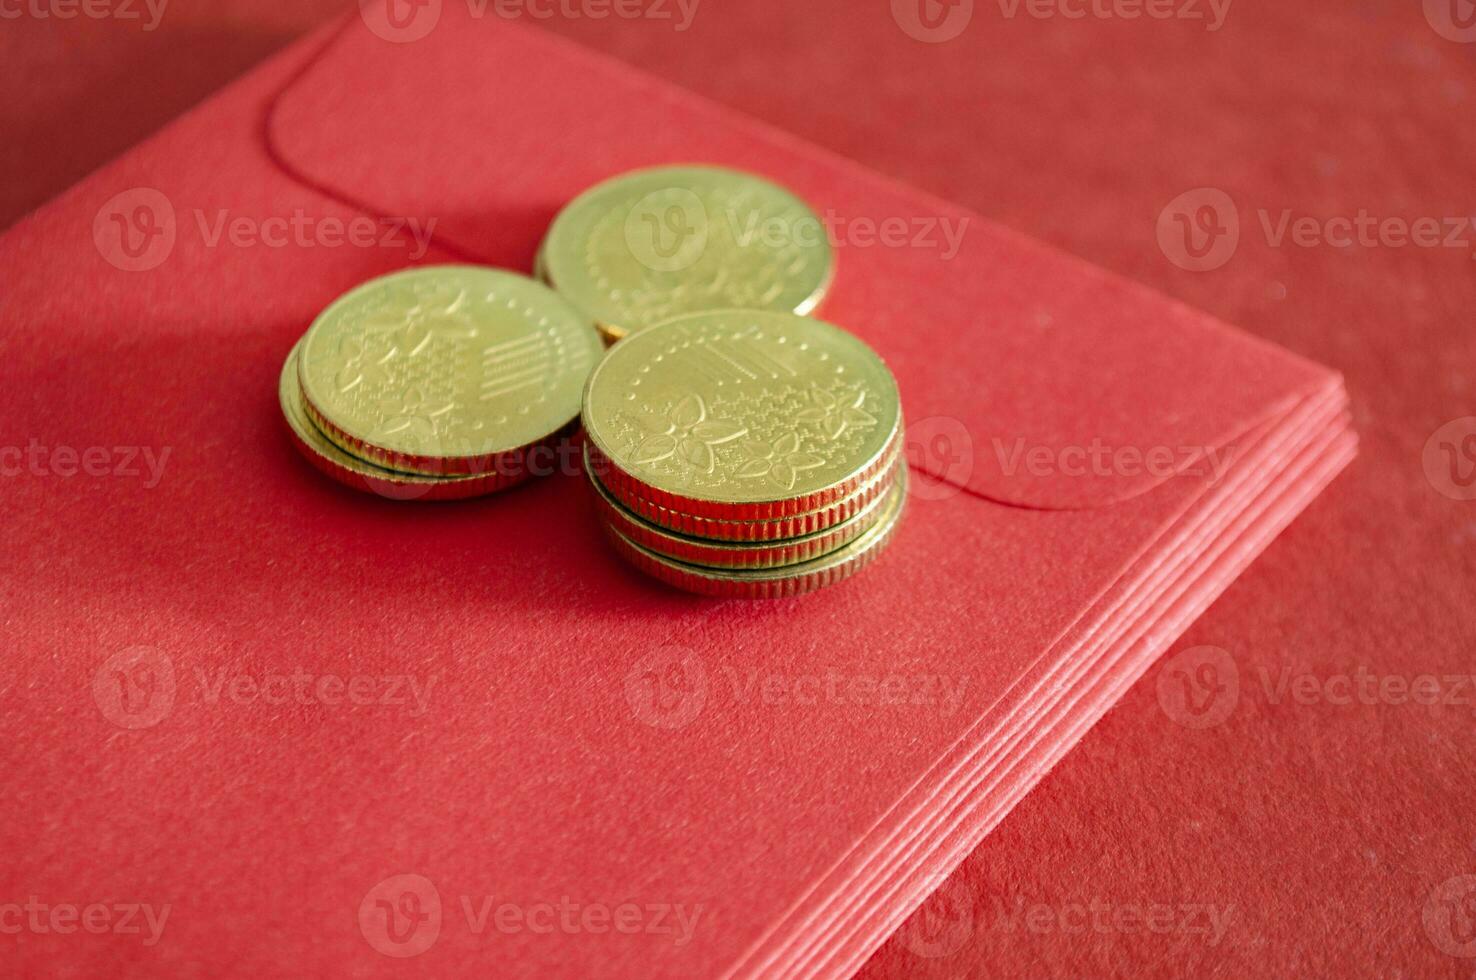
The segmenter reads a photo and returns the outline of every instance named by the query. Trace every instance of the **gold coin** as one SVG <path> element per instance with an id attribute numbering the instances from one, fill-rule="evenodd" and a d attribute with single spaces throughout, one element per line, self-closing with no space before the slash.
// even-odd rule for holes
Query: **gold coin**
<path id="1" fill-rule="evenodd" d="M 596 327 L 600 334 L 602 339 L 607 347 L 612 345 L 625 336 L 624 332 L 609 329 L 602 325 L 597 323 Z"/>
<path id="2" fill-rule="evenodd" d="M 523 474 L 491 474 L 472 476 L 435 477 L 401 473 L 379 467 L 346 453 L 326 437 L 311 421 L 304 406 L 298 375 L 299 344 L 295 345 L 284 363 L 279 382 L 279 399 L 282 412 L 296 447 L 314 467 L 339 482 L 358 490 L 397 500 L 443 500 L 464 499 L 493 492 L 522 481 Z"/>
<path id="3" fill-rule="evenodd" d="M 821 557 L 853 540 L 877 522 L 884 508 L 885 493 L 874 494 L 850 517 L 834 525 L 808 534 L 776 540 L 766 539 L 739 543 L 695 537 L 676 533 L 645 520 L 625 507 L 591 473 L 589 480 L 595 492 L 597 508 L 603 521 L 633 543 L 662 556 L 690 564 L 723 568 L 760 568 L 784 566 Z M 891 489 L 896 470 L 889 470 L 885 475 L 885 489 Z"/>
<path id="4" fill-rule="evenodd" d="M 593 469 L 616 497 L 638 511 L 631 501 L 644 500 L 679 513 L 730 521 L 772 520 L 816 511 L 847 498 L 885 468 L 900 438 L 902 415 L 896 383 L 883 361 L 864 343 L 836 326 L 797 315 L 737 310 L 690 315 L 633 335 L 617 344 L 590 375 L 582 409 Z"/>
<path id="5" fill-rule="evenodd" d="M 544 251 L 541 246 L 535 256 L 533 268 L 533 277 L 546 285 L 551 285 L 546 269 L 544 261 Z"/>
<path id="6" fill-rule="evenodd" d="M 308 414 L 325 435 L 347 452 L 389 469 L 431 475 L 492 474 L 516 471 L 528 450 L 561 432 L 578 416 L 582 387 L 604 346 L 584 316 L 546 286 L 511 272 L 470 266 L 433 266 L 404 271 L 366 282 L 338 299 L 319 315 L 302 340 L 298 375 Z"/>
<path id="7" fill-rule="evenodd" d="M 783 188 L 757 176 L 719 167 L 687 166 L 638 170 L 594 186 L 570 203 L 553 221 L 542 250 L 542 268 L 549 283 L 589 316 L 607 336 L 619 338 L 681 315 L 717 309 L 743 308 L 807 314 L 818 307 L 834 275 L 834 256 L 823 221 L 802 200 Z"/>
<path id="8" fill-rule="evenodd" d="M 601 481 L 601 486 L 623 507 L 649 523 L 684 536 L 718 541 L 755 543 L 780 541 L 819 533 L 849 520 L 885 494 L 890 488 L 896 473 L 895 463 L 901 456 L 900 448 L 895 444 L 876 472 L 847 496 L 808 511 L 763 519 L 729 519 L 685 513 L 657 504 L 641 495 L 648 488 L 616 470 L 586 441 L 584 451 L 585 470 L 591 479 Z"/>
<path id="9" fill-rule="evenodd" d="M 882 514 L 873 525 L 850 542 L 822 557 L 779 568 L 731 570 L 708 568 L 678 561 L 661 555 L 634 542 L 613 525 L 606 525 L 607 533 L 619 553 L 642 571 L 677 588 L 709 596 L 735 598 L 777 598 L 798 595 L 841 581 L 870 564 L 890 542 L 905 510 L 907 476 L 906 463 L 900 463 L 896 481 L 885 499 Z"/>
<path id="10" fill-rule="evenodd" d="M 540 247 L 534 262 L 533 273 L 535 278 L 551 288 L 556 288 L 548 274 L 544 257 L 545 249 Z M 595 326 L 606 346 L 612 345 L 619 339 L 624 336 L 624 332 L 612 329 L 603 324 L 596 321 Z"/>

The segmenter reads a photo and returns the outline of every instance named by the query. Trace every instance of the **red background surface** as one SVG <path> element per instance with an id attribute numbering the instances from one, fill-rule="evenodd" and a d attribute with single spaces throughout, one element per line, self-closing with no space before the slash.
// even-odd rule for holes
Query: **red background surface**
<path id="1" fill-rule="evenodd" d="M 1476 413 L 1476 272 L 1470 248 L 1271 246 L 1257 213 L 1332 216 L 1470 216 L 1476 48 L 1440 38 L 1416 3 L 1234 4 L 1218 33 L 1195 21 L 1005 18 L 996 4 L 980 4 L 964 34 L 945 44 L 923 44 L 903 34 L 884 3 L 706 0 L 685 34 L 666 21 L 552 20 L 546 26 L 1128 276 L 1346 373 L 1364 446 L 1359 461 L 1180 642 L 1227 648 L 1239 666 L 1243 693 L 1226 722 L 1202 732 L 1179 727 L 1160 707 L 1151 673 L 1007 819 L 953 878 L 968 907 L 964 943 L 949 956 L 921 957 L 899 936 L 866 967 L 875 976 L 1094 974 L 1126 969 L 1165 974 L 1469 975 L 1473 963 L 1444 951 L 1423 925 L 1431 891 L 1454 876 L 1476 872 L 1472 707 L 1274 703 L 1261 682 L 1285 669 L 1322 678 L 1359 671 L 1398 676 L 1469 674 L 1476 659 L 1476 504 L 1437 493 L 1421 465 L 1428 438 L 1446 422 Z M 169 8 L 156 32 L 113 21 L 6 20 L 0 29 L 0 79 L 4 92 L 0 222 L 13 220 L 339 6 L 296 2 Z M 1155 239 L 1159 211 L 1181 192 L 1220 187 L 1240 206 L 1241 245 L 1224 268 L 1195 274 L 1173 266 Z M 1093 903 L 1136 908 L 1190 903 L 1234 909 L 1219 944 L 1181 928 L 1161 936 L 1122 928 L 1010 928 L 1004 915 L 1039 904 L 1058 916 Z"/>

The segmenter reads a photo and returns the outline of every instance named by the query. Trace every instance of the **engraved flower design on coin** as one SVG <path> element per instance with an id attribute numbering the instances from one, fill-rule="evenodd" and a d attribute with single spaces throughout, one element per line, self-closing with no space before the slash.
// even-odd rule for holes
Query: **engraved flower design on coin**
<path id="1" fill-rule="evenodd" d="M 800 439 L 798 433 L 790 432 L 781 436 L 771 444 L 752 439 L 746 441 L 741 445 L 749 459 L 738 469 L 736 476 L 741 479 L 768 478 L 784 490 L 792 489 L 800 473 L 824 465 L 824 459 L 817 455 L 800 451 Z"/>
<path id="2" fill-rule="evenodd" d="M 689 464 L 704 472 L 711 473 L 714 467 L 713 447 L 741 437 L 748 431 L 729 421 L 707 419 L 707 407 L 700 395 L 691 394 L 683 398 L 666 415 L 656 416 L 656 429 L 636 448 L 635 459 L 638 463 L 654 463 L 678 455 Z"/>
<path id="3" fill-rule="evenodd" d="M 818 424 L 826 437 L 833 440 L 841 438 L 849 428 L 876 425 L 876 418 L 862 408 L 866 397 L 865 389 L 856 392 L 853 397 L 844 402 L 832 392 L 815 386 L 809 393 L 813 406 L 799 413 L 796 419 L 801 422 Z"/>
<path id="4" fill-rule="evenodd" d="M 381 399 L 379 404 L 385 420 L 372 431 L 372 439 L 410 434 L 419 441 L 428 441 L 434 437 L 434 419 L 455 408 L 454 403 L 446 402 L 431 404 L 417 387 L 398 393 L 389 393 Z"/>
<path id="5" fill-rule="evenodd" d="M 382 385 L 388 381 L 389 373 L 384 364 L 393 355 L 393 351 L 372 351 L 365 339 L 358 337 L 345 337 L 339 349 L 343 359 L 343 366 L 335 378 L 335 383 L 342 392 L 364 383 Z"/>
<path id="6" fill-rule="evenodd" d="M 717 167 L 690 166 L 644 169 L 595 185 L 566 207 L 555 220 L 542 247 L 540 268 L 550 283 L 615 337 L 680 316 L 711 310 L 738 308 L 807 313 L 817 308 L 833 277 L 834 256 L 823 220 L 791 192 L 757 176 Z"/>
<path id="7" fill-rule="evenodd" d="M 410 356 L 420 353 L 434 334 L 449 339 L 470 340 L 477 335 L 477 327 L 468 312 L 468 295 L 466 289 L 454 287 L 447 282 L 431 282 L 403 285 L 389 291 L 384 310 L 365 318 L 365 332 L 374 335 L 390 334 L 398 350 Z"/>

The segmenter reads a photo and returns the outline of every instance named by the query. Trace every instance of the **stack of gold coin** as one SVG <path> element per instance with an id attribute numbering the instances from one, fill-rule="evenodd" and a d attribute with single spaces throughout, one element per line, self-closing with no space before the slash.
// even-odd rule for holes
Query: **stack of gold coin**
<path id="1" fill-rule="evenodd" d="M 596 185 L 576 198 L 555 219 L 539 252 L 534 272 L 584 312 L 610 342 L 676 317 L 719 309 L 740 308 L 807 314 L 818 308 L 834 276 L 834 258 L 825 224 L 802 200 L 783 188 L 756 176 L 711 166 L 658 167 L 632 172 Z"/>
<path id="2" fill-rule="evenodd" d="M 901 447 L 902 415 L 896 382 L 882 360 L 859 339 L 831 324 L 792 314 L 747 310 L 696 313 L 639 331 L 616 344 L 590 376 L 583 400 L 586 468 L 606 530 L 618 551 L 642 570 L 674 586 L 713 596 L 776 597 L 799 594 L 843 579 L 868 564 L 888 543 L 904 509 L 907 476 Z"/>
<path id="3" fill-rule="evenodd" d="M 299 449 L 318 469 L 349 486 L 397 499 L 458 499 L 489 493 L 556 469 L 561 448 L 577 425 L 584 384 L 604 347 L 586 316 L 543 284 L 515 273 L 473 266 L 435 266 L 404 271 L 367 282 L 339 298 L 319 315 L 285 361 L 278 386 L 281 408 Z"/>

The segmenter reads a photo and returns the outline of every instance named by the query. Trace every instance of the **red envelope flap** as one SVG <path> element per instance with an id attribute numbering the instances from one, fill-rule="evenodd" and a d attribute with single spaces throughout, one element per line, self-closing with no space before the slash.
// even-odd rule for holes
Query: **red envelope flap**
<path id="1" fill-rule="evenodd" d="M 909 421 L 912 459 L 920 468 L 992 500 L 1041 509 L 1086 509 L 1133 497 L 1184 471 L 1217 472 L 1229 462 L 1227 446 L 1251 426 L 1334 379 L 1331 372 L 1226 327 L 1207 316 L 827 153 L 543 32 L 474 13 L 469 5 L 445 4 L 434 30 L 410 44 L 385 41 L 356 16 L 286 85 L 268 113 L 264 134 L 275 162 L 318 191 L 372 213 L 434 224 L 434 242 L 470 260 L 527 269 L 548 223 L 563 204 L 589 185 L 626 169 L 677 162 L 713 162 L 760 172 L 797 191 L 823 216 L 837 248 L 839 273 L 822 315 L 858 333 L 881 352 L 898 376 Z"/>

